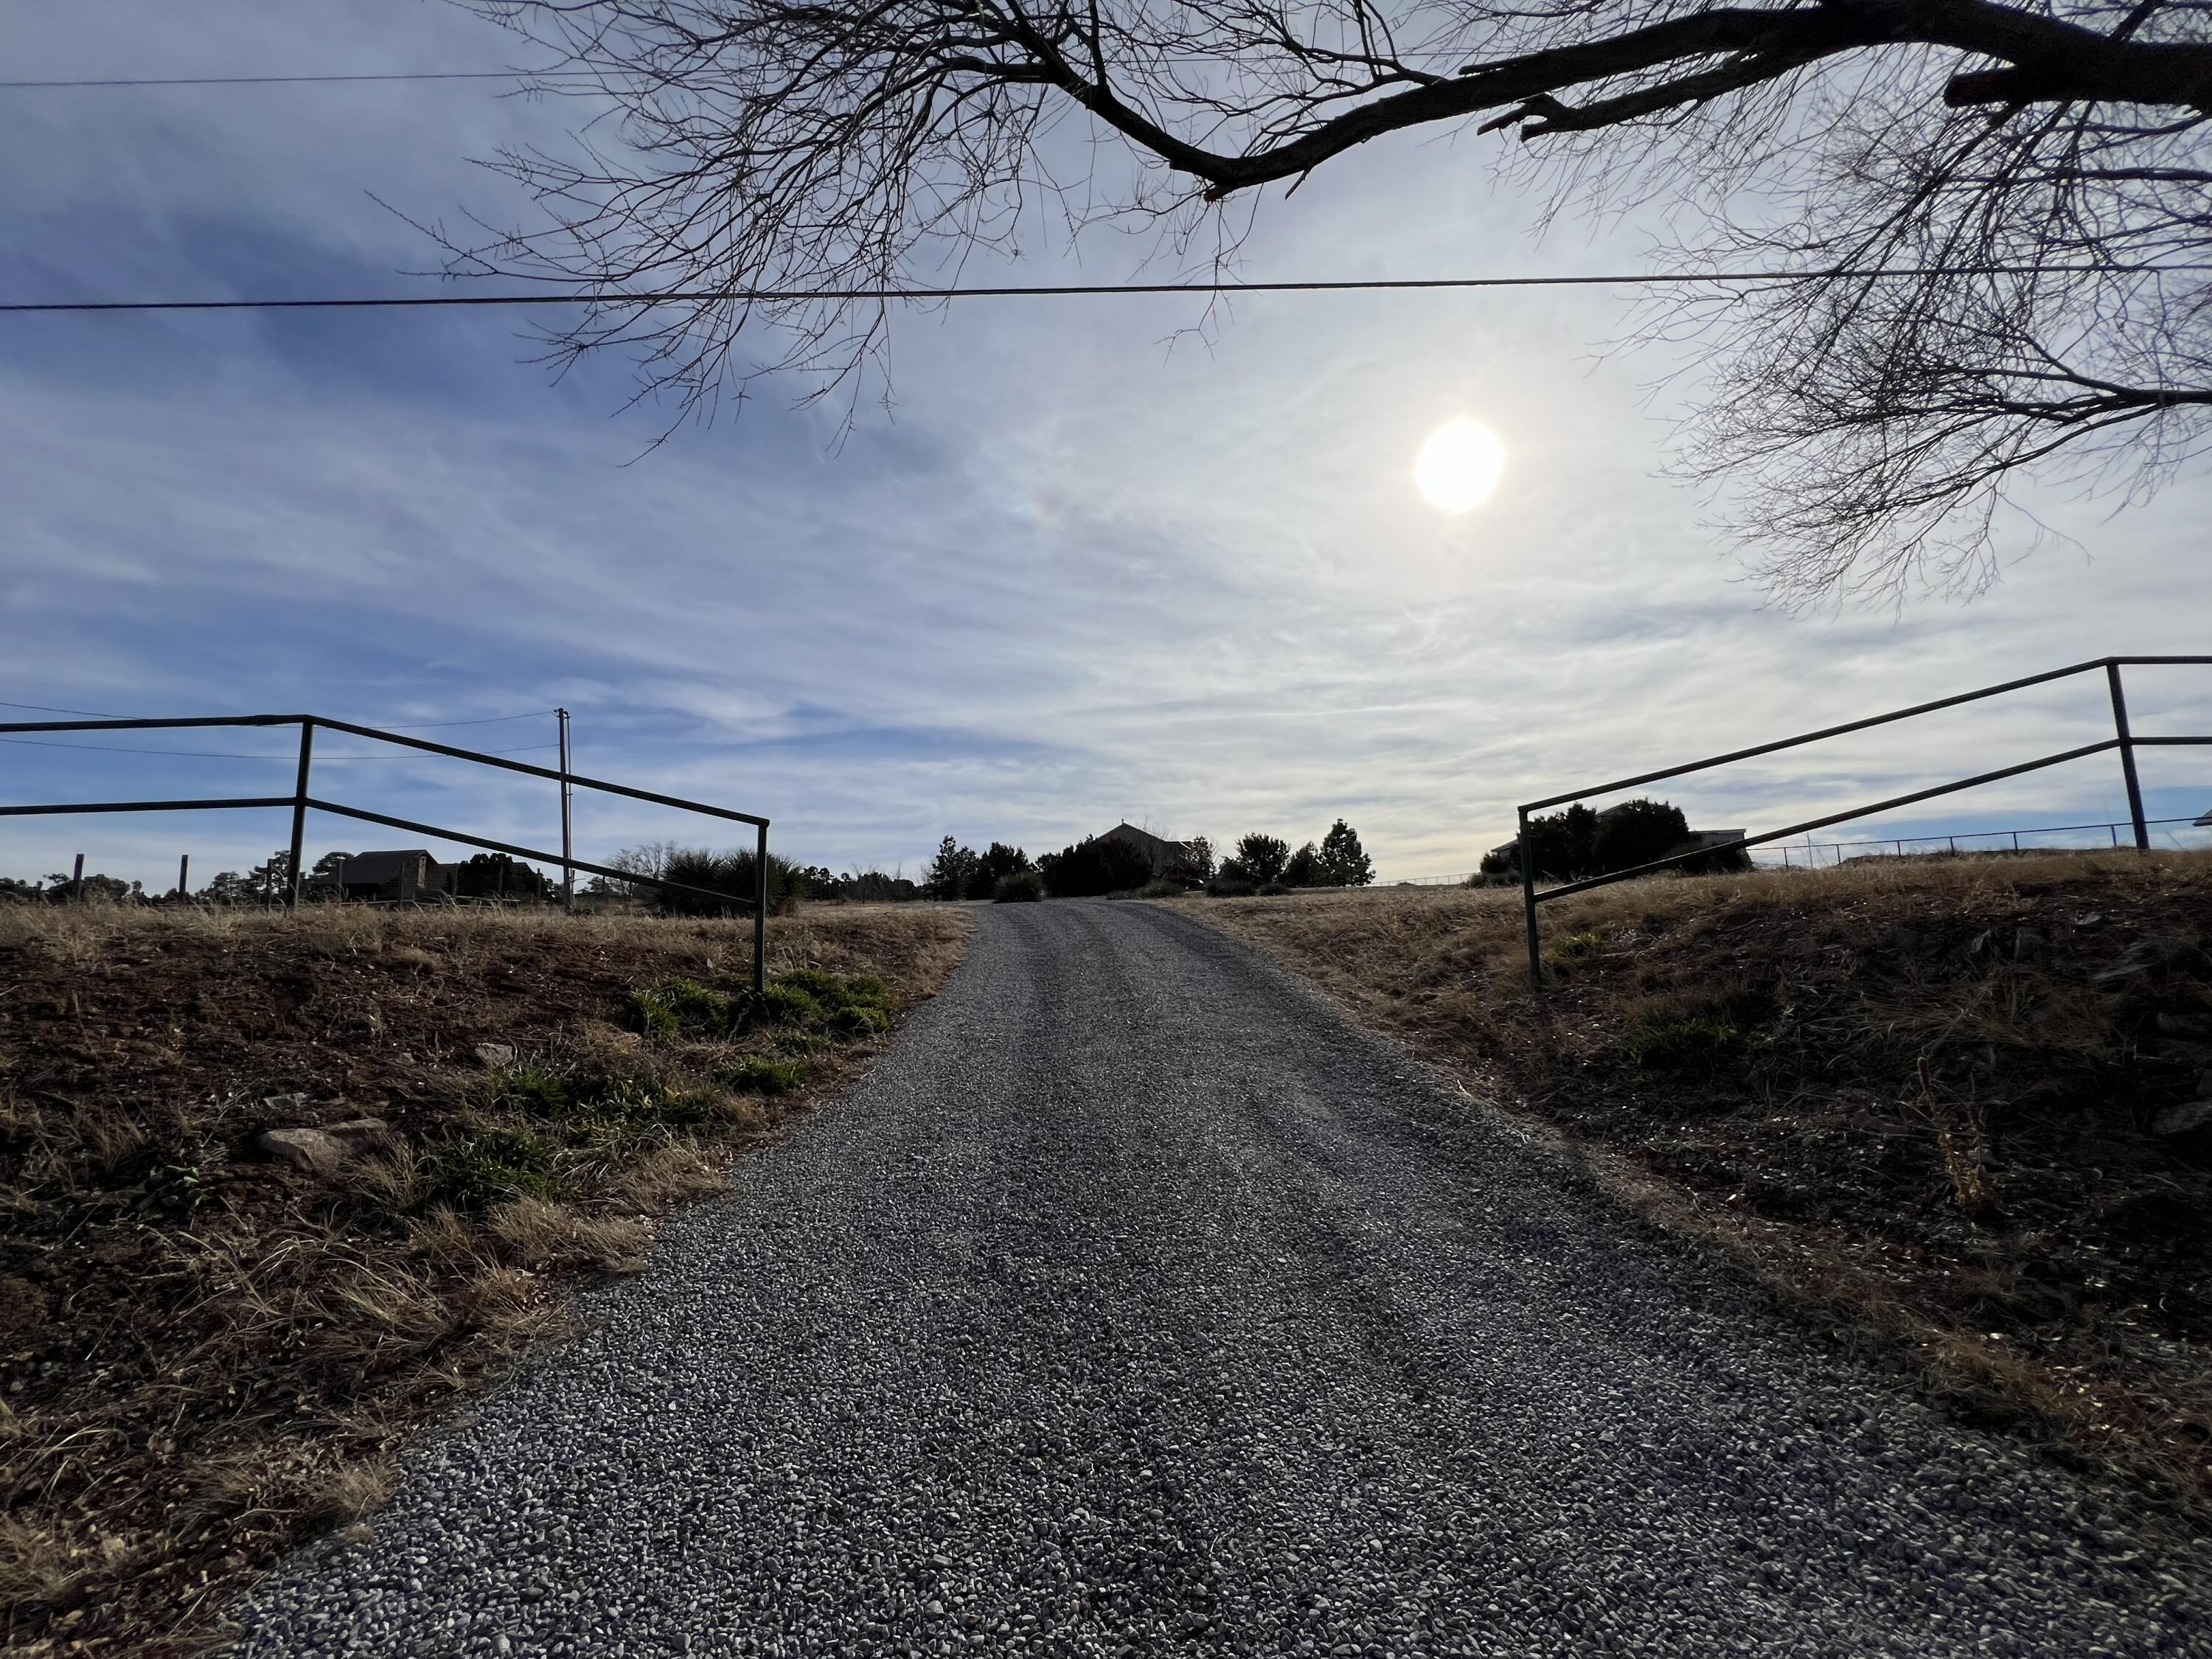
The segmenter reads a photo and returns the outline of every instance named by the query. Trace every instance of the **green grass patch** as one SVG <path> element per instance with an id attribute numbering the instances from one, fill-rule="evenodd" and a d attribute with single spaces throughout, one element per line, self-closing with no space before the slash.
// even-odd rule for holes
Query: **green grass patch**
<path id="1" fill-rule="evenodd" d="M 744 1003 L 684 977 L 670 977 L 629 994 L 623 1008 L 629 1025 L 648 1036 L 720 1036 L 731 1033 L 743 1023 Z"/>
<path id="2" fill-rule="evenodd" d="M 1555 971 L 1571 971 L 1594 960 L 1601 951 L 1602 939 L 1596 932 L 1582 932 L 1568 935 L 1556 941 L 1543 952 L 1542 961 L 1547 969 Z"/>
<path id="3" fill-rule="evenodd" d="M 650 989 L 634 989 L 624 996 L 618 1012 L 622 1024 L 649 1037 L 672 1037 L 680 1034 L 681 1025 L 675 1013 Z"/>
<path id="4" fill-rule="evenodd" d="M 895 1005 L 884 982 L 872 975 L 840 976 L 820 969 L 801 969 L 779 975 L 767 987 L 759 1001 L 763 1023 L 808 1031 L 828 1031 L 842 1037 L 860 1037 L 890 1030 Z"/>
<path id="5" fill-rule="evenodd" d="M 746 1054 L 716 1069 L 715 1079 L 732 1089 L 765 1095 L 781 1095 L 795 1090 L 805 1082 L 811 1069 L 805 1060 Z"/>
<path id="6" fill-rule="evenodd" d="M 1742 1034 L 1733 1025 L 1702 1017 L 1683 1018 L 1647 1017 L 1630 1027 L 1624 1043 L 1629 1058 L 1638 1066 L 1650 1069 L 1691 1069 L 1708 1067 L 1742 1048 Z"/>
<path id="7" fill-rule="evenodd" d="M 567 1190 L 557 1171 L 555 1150 L 533 1132 L 513 1125 L 483 1127 L 430 1146 L 418 1158 L 416 1170 L 418 1207 L 442 1206 L 476 1213 L 498 1202 L 521 1196 L 558 1198 Z"/>
<path id="8" fill-rule="evenodd" d="M 827 1023 L 828 1010 L 804 988 L 778 981 L 769 983 L 760 998 L 760 1012 L 765 1023 L 805 1029 L 820 1026 Z"/>
<path id="9" fill-rule="evenodd" d="M 569 1081 L 543 1067 L 527 1063 L 504 1068 L 498 1075 L 495 1087 L 495 1102 L 505 1109 L 544 1118 L 556 1118 L 566 1114 L 572 1103 Z"/>

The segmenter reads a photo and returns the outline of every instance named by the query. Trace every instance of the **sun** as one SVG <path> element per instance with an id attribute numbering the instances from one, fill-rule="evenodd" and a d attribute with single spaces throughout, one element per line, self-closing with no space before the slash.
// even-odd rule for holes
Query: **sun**
<path id="1" fill-rule="evenodd" d="M 1504 468 L 1504 451 L 1497 435 L 1480 422 L 1462 418 L 1449 422 L 1431 434 L 1420 449 L 1415 469 L 1415 479 L 1423 495 L 1435 507 L 1449 514 L 1463 514 L 1484 503 L 1493 492 Z"/>

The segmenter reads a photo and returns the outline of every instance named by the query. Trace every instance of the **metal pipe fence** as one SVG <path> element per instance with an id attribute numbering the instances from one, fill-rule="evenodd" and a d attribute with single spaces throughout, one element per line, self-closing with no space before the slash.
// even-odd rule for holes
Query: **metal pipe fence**
<path id="1" fill-rule="evenodd" d="M 1859 857 L 1908 857 L 1972 853 L 1981 849 L 1973 843 L 1996 843 L 1996 851 L 2099 851 L 2100 843 L 2094 842 L 2053 845 L 2023 842 L 2021 838 L 2105 832 L 2110 849 L 2121 847 L 2120 831 L 2132 827 L 2127 820 L 2097 823 L 1878 838 L 1850 842 L 1785 843 L 1764 848 L 1770 860 L 1761 867 L 1805 869 L 1820 868 L 1824 854 L 1829 865 L 1846 862 L 1846 854 Z M 2185 816 L 2146 819 L 2147 828 L 2155 830 L 2179 824 L 2205 828 L 2200 818 Z"/>
<path id="2" fill-rule="evenodd" d="M 574 871 L 731 904 L 731 895 L 575 858 L 568 842 L 569 792 L 579 787 L 752 825 L 756 831 L 754 891 L 750 905 L 754 924 L 752 978 L 755 990 L 764 988 L 769 818 L 577 774 L 568 769 L 564 720 L 560 769 L 555 769 L 346 721 L 305 714 L 256 714 L 135 720 L 94 720 L 0 723 L 0 734 L 72 732 L 111 732 L 298 726 L 300 732 L 295 790 L 289 795 L 0 805 L 0 817 L 170 811 L 290 809 L 289 904 L 296 908 L 302 900 L 305 818 L 310 810 L 393 828 L 560 867 L 564 871 L 563 896 L 572 896 Z M 311 793 L 314 733 L 318 727 L 554 781 L 561 787 L 563 850 L 550 853 L 319 798 Z"/>
<path id="3" fill-rule="evenodd" d="M 1540 993 L 1544 981 L 1537 908 L 1541 903 L 1735 851 L 1790 839 L 1826 827 L 1951 794 L 2100 753 L 2118 751 L 2134 847 L 2149 851 L 2150 839 L 2134 752 L 2142 746 L 2212 746 L 2212 735 L 2135 735 L 2129 722 L 2121 671 L 2126 665 L 2212 665 L 2212 655 L 2106 657 L 1695 761 L 1578 789 L 1522 805 L 1516 810 L 1526 941 L 1532 987 Z M 1768 831 L 1691 849 L 1620 871 L 1561 883 L 1538 891 L 1529 828 L 1532 812 L 1700 771 L 1913 718 L 2100 670 L 2106 675 L 2114 737 Z"/>

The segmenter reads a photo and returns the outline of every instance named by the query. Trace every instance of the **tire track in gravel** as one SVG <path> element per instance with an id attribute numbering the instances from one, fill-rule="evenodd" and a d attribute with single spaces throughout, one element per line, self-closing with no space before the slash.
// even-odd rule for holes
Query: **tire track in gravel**
<path id="1" fill-rule="evenodd" d="M 483 1401 L 479 1417 L 420 1446 L 368 1542 L 311 1552 L 264 1583 L 240 1610 L 246 1655 L 581 1654 L 2044 1655 L 2212 1655 L 2212 1560 L 2203 1546 L 2138 1536 L 2123 1503 L 2007 1445 L 1946 1425 L 1880 1379 L 1841 1368 L 1689 1254 L 1644 1235 L 1552 1157 L 1235 943 L 1165 908 L 1063 902 L 988 910 L 969 958 L 866 1079 L 775 1147 L 739 1164 L 732 1196 L 671 1220 L 648 1273 L 586 1300 L 594 1330 Z"/>

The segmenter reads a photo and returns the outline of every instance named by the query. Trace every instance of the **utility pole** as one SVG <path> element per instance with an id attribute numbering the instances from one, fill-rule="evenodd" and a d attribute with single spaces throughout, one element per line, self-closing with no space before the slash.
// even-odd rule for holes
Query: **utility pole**
<path id="1" fill-rule="evenodd" d="M 556 709 L 559 725 L 559 769 L 561 775 L 561 824 L 563 866 L 562 900 L 564 911 L 574 913 L 574 884 L 573 860 L 570 767 L 570 713 L 563 707 Z"/>

